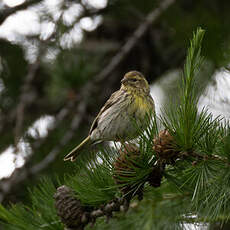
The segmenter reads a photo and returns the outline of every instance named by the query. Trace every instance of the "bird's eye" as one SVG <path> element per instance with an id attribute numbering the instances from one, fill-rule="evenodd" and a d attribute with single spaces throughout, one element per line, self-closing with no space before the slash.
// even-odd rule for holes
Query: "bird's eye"
<path id="1" fill-rule="evenodd" d="M 134 78 L 130 79 L 131 82 L 137 82 L 138 80 Z"/>

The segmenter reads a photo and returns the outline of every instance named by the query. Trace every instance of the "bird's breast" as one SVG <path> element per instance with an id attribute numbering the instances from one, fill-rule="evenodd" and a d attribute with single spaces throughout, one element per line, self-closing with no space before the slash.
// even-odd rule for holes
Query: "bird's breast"
<path id="1" fill-rule="evenodd" d="M 140 117 L 147 115 L 145 114 L 150 112 L 151 105 L 150 105 L 148 100 L 147 99 L 147 98 L 137 95 L 134 95 L 133 104 L 133 108 L 134 112 L 138 114 L 138 116 L 142 116 Z"/>

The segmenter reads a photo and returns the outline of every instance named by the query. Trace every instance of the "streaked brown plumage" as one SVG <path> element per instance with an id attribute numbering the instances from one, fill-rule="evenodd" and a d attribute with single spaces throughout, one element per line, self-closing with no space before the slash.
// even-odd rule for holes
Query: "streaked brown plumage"
<path id="1" fill-rule="evenodd" d="M 123 142 L 134 138 L 138 136 L 138 131 L 136 126 L 146 129 L 146 114 L 154 111 L 154 102 L 151 96 L 148 83 L 144 77 L 140 72 L 136 71 L 130 71 L 125 75 L 121 81 L 121 88 L 117 91 L 113 93 L 102 108 L 93 122 L 91 127 L 89 133 L 88 137 L 84 140 L 75 148 L 67 155 L 65 156 L 64 160 L 69 160 L 74 161 L 83 148 L 87 146 L 98 142 L 105 141 L 121 141 Z M 136 122 L 136 125 L 134 124 L 134 118 Z"/>

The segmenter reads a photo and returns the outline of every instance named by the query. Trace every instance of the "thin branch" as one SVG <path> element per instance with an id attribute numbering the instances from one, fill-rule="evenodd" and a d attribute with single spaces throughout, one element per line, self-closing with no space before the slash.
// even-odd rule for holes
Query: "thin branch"
<path id="1" fill-rule="evenodd" d="M 182 158 L 183 156 L 187 157 L 191 156 L 199 160 L 215 160 L 220 161 L 225 164 L 229 166 L 230 166 L 230 162 L 229 161 L 226 157 L 222 157 L 222 156 L 216 154 L 212 154 L 208 155 L 208 154 L 203 155 L 193 151 L 189 152 L 181 152 L 181 153 Z"/>
<path id="2" fill-rule="evenodd" d="M 78 129 L 85 114 L 87 106 L 87 104 L 85 100 L 83 100 L 79 103 L 78 108 L 76 114 L 72 121 L 69 129 L 59 143 L 58 142 L 55 146 L 45 158 L 40 162 L 34 166 L 30 169 L 31 173 L 32 174 L 36 174 L 49 166 L 56 158 L 62 147 L 66 145 L 73 137 L 75 134 L 75 130 L 77 130 Z M 84 94 L 87 98 L 87 95 L 89 92 L 86 88 L 85 94 Z"/>
<path id="3" fill-rule="evenodd" d="M 99 207 L 87 206 L 89 207 L 83 205 L 80 200 L 76 199 L 76 195 L 74 195 L 74 191 L 70 188 L 65 185 L 61 185 L 63 186 L 58 187 L 56 193 L 54 194 L 55 206 L 58 215 L 66 226 L 65 230 L 83 230 L 89 224 L 93 225 L 96 221 L 97 218 L 104 216 L 107 220 L 107 222 L 112 218 L 115 212 L 126 212 L 130 208 L 136 207 L 137 204 L 135 200 L 134 206 L 128 201 L 124 197 L 115 198 L 107 203 L 104 204 Z M 167 200 L 182 199 L 190 195 L 191 194 L 187 193 L 182 194 L 163 194 L 163 200 Z"/>
<path id="4" fill-rule="evenodd" d="M 16 153 L 17 151 L 17 146 L 21 136 L 24 118 L 24 111 L 29 101 L 31 104 L 31 99 L 29 93 L 33 79 L 36 77 L 36 74 L 40 66 L 42 57 L 46 49 L 48 42 L 55 36 L 54 32 L 53 32 L 45 40 L 41 41 L 41 45 L 37 57 L 36 61 L 29 66 L 28 73 L 25 79 L 24 83 L 21 88 L 21 94 L 19 98 L 19 102 L 16 109 L 16 116 L 15 135 L 15 141 Z"/>
<path id="5" fill-rule="evenodd" d="M 30 93 L 30 89 L 31 83 L 35 77 L 38 69 L 39 69 L 40 63 L 39 59 L 29 66 L 29 68 L 28 73 L 25 79 L 25 81 L 21 89 L 21 94 L 19 98 L 19 102 L 16 109 L 16 116 L 15 135 L 15 144 L 17 150 L 17 148 L 18 142 L 20 138 L 23 125 L 24 117 L 24 110 L 29 100 L 31 100 Z"/>
<path id="6" fill-rule="evenodd" d="M 54 196 L 55 201 L 55 205 L 58 214 L 61 218 L 63 223 L 68 227 L 64 229 L 73 230 L 83 230 L 89 223 L 94 224 L 97 218 L 104 216 L 107 218 L 107 221 L 112 217 L 114 212 L 125 211 L 129 208 L 129 203 L 123 198 L 116 198 L 108 203 L 100 206 L 99 208 L 95 208 L 91 207 L 91 209 L 87 208 L 83 206 L 80 200 L 76 199 L 74 195 L 72 190 L 67 186 L 63 185 L 63 186 L 59 187 L 56 192 Z"/>
<path id="7" fill-rule="evenodd" d="M 61 109 L 55 117 L 55 123 L 49 128 L 48 133 L 49 131 L 50 132 L 58 128 L 58 127 L 65 118 L 70 114 L 72 110 L 76 105 L 79 100 L 77 98 L 76 100 L 72 100 L 67 103 L 66 106 Z M 35 142 L 31 143 L 32 149 L 36 150 L 37 149 L 44 143 L 46 139 L 44 138 L 38 138 Z M 47 135 L 48 137 L 49 133 Z"/>
<path id="8" fill-rule="evenodd" d="M 162 1 L 158 8 L 154 9 L 153 11 L 149 13 L 142 24 L 138 27 L 127 41 L 120 50 L 111 60 L 109 64 L 105 67 L 101 73 L 97 75 L 96 80 L 96 82 L 101 81 L 111 73 L 124 59 L 130 52 L 138 42 L 142 36 L 146 33 L 147 29 L 156 21 L 167 8 L 173 4 L 176 0 L 164 0 L 166 1 Z"/>
<path id="9" fill-rule="evenodd" d="M 30 164 L 30 160 L 32 159 L 33 154 L 29 155 L 25 160 L 26 160 L 26 162 L 23 166 L 23 167 L 15 169 L 11 176 L 8 178 L 4 178 L 0 180 L 0 203 L 5 199 L 6 195 L 10 193 L 16 186 L 25 180 L 30 176 L 34 175 L 44 168 L 49 164 L 51 160 L 54 161 L 53 157 L 57 155 L 54 154 L 54 149 L 52 154 L 45 158 L 46 159 L 44 164 L 44 160 L 43 160 L 37 164 L 36 164 L 30 168 L 27 166 Z M 76 104 L 78 100 L 74 100 L 76 101 L 71 101 L 64 107 L 60 110 L 56 117 L 56 121 L 55 123 L 49 131 L 55 130 L 61 123 L 70 113 Z M 45 139 L 39 139 L 33 144 L 33 149 L 34 147 L 35 151 L 44 143 Z"/>

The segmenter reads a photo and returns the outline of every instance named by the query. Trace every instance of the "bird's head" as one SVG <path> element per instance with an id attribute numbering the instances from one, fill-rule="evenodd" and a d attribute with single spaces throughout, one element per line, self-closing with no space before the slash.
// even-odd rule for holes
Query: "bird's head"
<path id="1" fill-rule="evenodd" d="M 150 89 L 149 90 L 149 85 L 147 81 L 143 75 L 143 74 L 137 71 L 131 71 L 127 73 L 126 73 L 121 81 L 121 87 L 128 90 L 138 91 L 142 91 L 146 93 L 149 93 Z"/>

